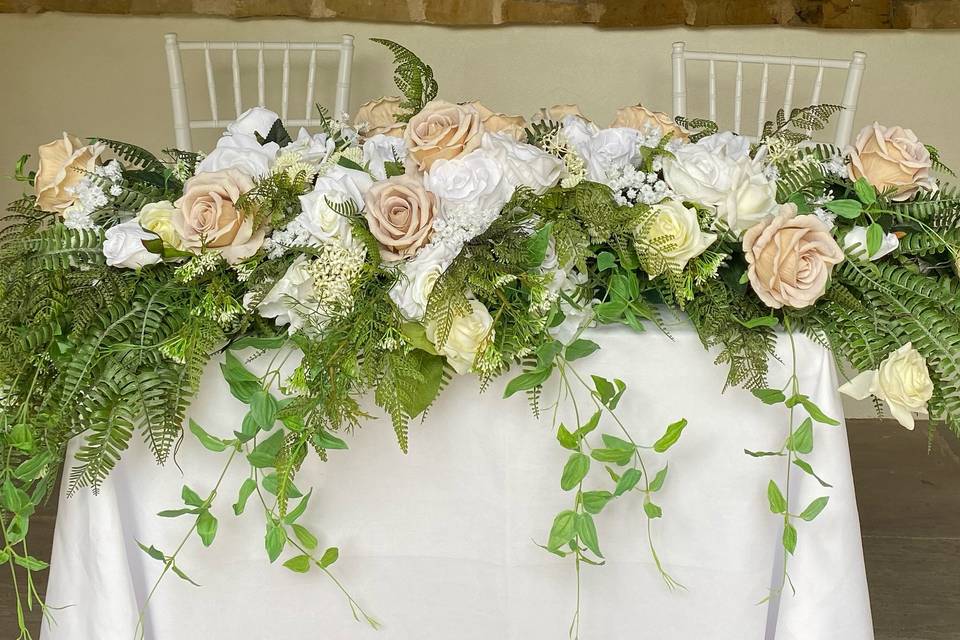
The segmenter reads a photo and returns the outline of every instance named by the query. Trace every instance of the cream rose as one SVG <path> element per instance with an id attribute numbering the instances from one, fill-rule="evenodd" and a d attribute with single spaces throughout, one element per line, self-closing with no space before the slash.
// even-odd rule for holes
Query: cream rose
<path id="1" fill-rule="evenodd" d="M 738 235 L 756 224 L 778 212 L 779 206 L 776 200 L 776 182 L 766 178 L 759 164 L 743 157 L 737 162 L 732 174 L 730 189 L 717 205 L 718 216 L 726 222 L 727 227 Z"/>
<path id="2" fill-rule="evenodd" d="M 550 107 L 541 108 L 534 116 L 534 121 L 550 121 L 561 122 L 568 116 L 573 116 L 585 122 L 591 122 L 581 111 L 578 105 L 574 104 L 558 104 Z"/>
<path id="3" fill-rule="evenodd" d="M 526 119 L 522 116 L 518 115 L 509 115 L 493 111 L 478 101 L 470 101 L 462 104 L 472 106 L 480 113 L 482 123 L 486 132 L 493 133 L 500 133 L 508 135 L 518 141 L 522 142 L 526 141 L 526 135 L 525 128 L 527 125 Z"/>
<path id="4" fill-rule="evenodd" d="M 169 201 L 160 201 L 153 203 L 149 203 L 143 206 L 136 219 L 142 228 L 152 232 L 158 236 L 166 246 L 179 250 L 183 250 L 183 242 L 174 225 L 172 220 L 178 209 Z"/>
<path id="5" fill-rule="evenodd" d="M 843 261 L 845 255 L 822 221 L 812 215 L 796 216 L 796 206 L 789 204 L 781 206 L 781 211 L 776 217 L 759 223 L 746 232 L 743 239 L 743 249 L 748 265 L 747 275 L 754 291 L 764 303 L 773 308 L 789 307 L 802 308 L 812 305 L 824 292 L 833 266 Z"/>
<path id="6" fill-rule="evenodd" d="M 446 341 L 443 345 L 437 345 L 438 351 L 445 356 L 450 365 L 461 375 L 468 373 L 473 365 L 479 345 L 486 339 L 492 328 L 493 320 L 485 306 L 477 300 L 469 300 L 471 312 L 465 316 L 459 316 L 453 319 Z M 436 345 L 436 329 L 435 324 L 431 323 L 426 326 L 426 338 Z"/>
<path id="7" fill-rule="evenodd" d="M 847 148 L 846 152 L 850 159 L 849 174 L 853 181 L 863 177 L 879 191 L 893 188 L 892 200 L 901 201 L 911 198 L 918 189 L 934 190 L 937 186 L 931 175 L 932 160 L 928 151 L 912 130 L 899 127 L 885 127 L 876 122 L 860 131 L 852 146 Z"/>
<path id="8" fill-rule="evenodd" d="M 160 262 L 162 256 L 149 252 L 143 244 L 143 240 L 149 240 L 157 238 L 154 234 L 143 229 L 136 220 L 131 220 L 112 227 L 106 230 L 102 250 L 107 265 L 117 267 L 133 269 L 138 269 L 144 266 Z"/>
<path id="9" fill-rule="evenodd" d="M 610 126 L 631 128 L 643 132 L 648 126 L 660 130 L 662 135 L 671 134 L 671 140 L 689 141 L 689 132 L 680 126 L 666 113 L 653 111 L 639 105 L 624 107 L 617 110 L 615 119 Z"/>
<path id="10" fill-rule="evenodd" d="M 81 140 L 64 132 L 62 137 L 38 148 L 39 164 L 34 184 L 35 188 L 37 206 L 44 211 L 61 214 L 76 201 L 76 197 L 69 191 L 85 177 L 85 172 L 93 171 L 106 148 L 103 144 L 84 145 Z"/>
<path id="11" fill-rule="evenodd" d="M 227 169 L 222 171 L 198 174 L 185 183 L 183 196 L 174 204 L 179 209 L 172 217 L 173 226 L 183 240 L 183 247 L 198 254 L 203 249 L 218 250 L 228 263 L 235 264 L 255 254 L 264 241 L 265 229 L 254 229 L 254 217 L 245 215 L 234 205 L 240 196 L 253 187 L 253 180 L 247 175 L 234 169 Z"/>
<path id="12" fill-rule="evenodd" d="M 911 430 L 915 427 L 913 412 L 925 412 L 934 389 L 924 357 L 908 342 L 892 353 L 881 363 L 878 369 L 863 372 L 839 388 L 840 392 L 860 400 L 872 395 L 886 401 L 894 418 L 903 426 Z"/>
<path id="13" fill-rule="evenodd" d="M 454 104 L 440 100 L 433 100 L 425 105 L 419 113 L 412 117 L 404 134 L 409 156 L 414 161 L 420 171 L 428 171 L 437 159 L 452 159 L 466 154 L 480 146 L 484 130 L 479 112 L 474 106 Z"/>
<path id="14" fill-rule="evenodd" d="M 369 137 L 380 134 L 396 137 L 402 137 L 406 127 L 405 123 L 399 122 L 398 118 L 403 112 L 401 106 L 402 98 L 391 96 L 369 101 L 359 107 L 354 117 L 354 126 L 361 130 L 364 137 Z"/>
<path id="15" fill-rule="evenodd" d="M 378 241 L 383 259 L 389 261 L 412 257 L 427 243 L 432 232 L 437 203 L 436 196 L 426 190 L 420 178 L 408 173 L 375 183 L 364 196 L 366 206 L 364 214 L 371 232 Z"/>
<path id="16" fill-rule="evenodd" d="M 717 238 L 715 234 L 703 232 L 700 228 L 696 210 L 684 207 L 679 201 L 668 200 L 651 207 L 655 217 L 647 232 L 647 240 L 667 243 L 667 247 L 661 250 L 661 254 L 667 263 L 679 270 L 686 266 L 687 262 L 703 253 Z M 652 277 L 660 274 L 651 272 Z"/>

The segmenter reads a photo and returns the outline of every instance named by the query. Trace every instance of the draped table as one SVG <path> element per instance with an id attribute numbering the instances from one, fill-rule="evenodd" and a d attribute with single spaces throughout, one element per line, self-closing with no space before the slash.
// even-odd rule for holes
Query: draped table
<path id="1" fill-rule="evenodd" d="M 145 613 L 145 637 L 151 640 L 280 638 L 462 640 L 566 638 L 576 599 L 574 563 L 542 551 L 554 514 L 572 506 L 573 494 L 561 491 L 558 480 L 568 453 L 557 445 L 549 418 L 534 419 L 523 394 L 501 399 L 508 374 L 480 394 L 474 377 L 455 378 L 422 422 L 411 423 L 409 455 L 400 452 L 388 419 L 377 419 L 346 437 L 350 451 L 332 451 L 326 464 L 309 455 L 297 479 L 300 489 L 314 488 L 307 513 L 299 520 L 320 536 L 320 546 L 339 546 L 341 559 L 331 568 L 368 612 L 384 624 L 378 632 L 354 621 L 342 594 L 321 573 L 296 574 L 276 565 L 270 566 L 263 547 L 264 522 L 253 498 L 242 516 L 235 518 L 229 506 L 249 468 L 242 459 L 229 470 L 213 509 L 221 524 L 210 549 L 193 536 L 178 557 L 178 565 L 203 587 L 195 587 L 168 574 Z M 811 476 L 792 468 L 790 510 L 796 514 L 818 495 L 830 495 L 828 506 L 813 523 L 798 521 L 799 543 L 788 568 L 795 587 L 760 603 L 780 581 L 782 519 L 770 513 L 765 492 L 769 478 L 785 485 L 786 457 L 749 458 L 742 450 L 778 450 L 789 425 L 784 406 L 766 406 L 740 388 L 722 392 L 725 374 L 688 326 L 672 327 L 673 340 L 658 332 L 638 334 L 619 326 L 588 331 L 602 350 L 575 364 L 581 373 L 621 378 L 629 385 L 618 410 L 637 442 L 652 443 L 668 424 L 684 416 L 690 422 L 676 446 L 652 462 L 655 469 L 668 460 L 670 472 L 657 498 L 664 516 L 653 522 L 653 538 L 665 569 L 687 589 L 669 591 L 657 572 L 648 547 L 641 495 L 612 501 L 596 519 L 606 566 L 582 566 L 581 638 L 600 640 L 645 637 L 661 640 L 871 640 L 873 634 L 845 427 L 815 426 L 815 450 L 806 458 L 833 489 L 823 489 Z M 174 461 L 157 468 L 144 444 L 136 440 L 96 497 L 85 489 L 70 498 L 61 493 L 47 597 L 51 606 L 65 606 L 42 631 L 43 640 L 108 640 L 133 638 L 139 610 L 163 565 L 139 550 L 137 540 L 170 553 L 191 524 L 187 519 L 157 518 L 157 511 L 179 507 L 182 484 L 206 496 L 217 479 L 227 454 L 211 454 L 187 433 Z M 211 433 L 227 437 L 239 427 L 246 408 L 230 395 L 215 361 L 208 366 L 190 416 Z M 842 415 L 832 354 L 806 338 L 796 338 L 799 387 L 830 416 Z M 790 374 L 789 340 L 781 335 L 770 373 L 771 386 L 781 386 Z M 589 476 L 584 489 L 610 489 L 600 469 Z M 544 390 L 545 405 L 553 398 L 554 380 Z M 599 429 L 615 432 L 606 416 Z"/>

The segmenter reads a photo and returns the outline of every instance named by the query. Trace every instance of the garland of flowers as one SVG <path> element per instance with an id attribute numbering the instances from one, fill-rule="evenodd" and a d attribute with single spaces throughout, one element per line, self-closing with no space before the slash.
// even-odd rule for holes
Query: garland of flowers
<path id="1" fill-rule="evenodd" d="M 778 114 L 755 145 L 704 120 L 672 119 L 638 105 L 620 109 L 611 127 L 599 128 L 570 104 L 543 109 L 531 122 L 472 103 L 438 101 L 432 69 L 399 44 L 380 40 L 394 53 L 401 96 L 365 103 L 349 125 L 342 114 L 326 117 L 320 133 L 289 135 L 275 113 L 255 107 L 232 123 L 209 155 L 167 149 L 162 158 L 130 143 L 68 136 L 40 147 L 37 171 L 27 172 L 25 155 L 15 173 L 35 191 L 12 204 L 0 235 L 0 490 L 1 562 L 26 569 L 26 583 L 15 582 L 21 637 L 27 637 L 22 608 L 42 606 L 31 574 L 47 564 L 29 553 L 25 540 L 31 513 L 51 494 L 70 439 L 82 439 L 68 477 L 68 491 L 100 487 L 137 432 L 163 464 L 178 438 L 209 357 L 226 351 L 222 370 L 233 396 L 250 408 L 231 439 L 218 438 L 191 420 L 188 428 L 204 447 L 228 459 L 213 491 L 205 497 L 184 485 L 181 504 L 158 515 L 191 520 L 180 546 L 168 552 L 142 542 L 141 547 L 169 573 L 191 580 L 177 562 L 178 551 L 195 535 L 208 547 L 216 537 L 225 469 L 241 461 L 250 468 L 231 509 L 239 516 L 254 493 L 264 516 L 266 554 L 293 571 L 321 570 L 343 591 L 356 618 L 377 625 L 330 572 L 339 549 L 318 550 L 317 535 L 299 523 L 311 496 L 296 485 L 297 472 L 311 451 L 323 460 L 348 446 L 342 435 L 366 421 L 360 398 L 370 395 L 389 417 L 401 449 L 408 450 L 408 422 L 425 413 L 454 375 L 475 373 L 481 388 L 514 367 L 505 395 L 526 394 L 535 413 L 552 413 L 558 444 L 570 452 L 559 481 L 573 504 L 556 515 L 542 547 L 575 563 L 578 601 L 570 635 L 578 635 L 581 566 L 604 563 L 595 517 L 613 500 L 640 496 L 652 558 L 670 588 L 681 585 L 665 571 L 655 550 L 655 520 L 664 514 L 655 497 L 667 479 L 668 464 L 652 462 L 677 442 L 688 423 L 679 416 L 652 445 L 639 445 L 615 410 L 627 388 L 622 380 L 580 375 L 574 363 L 600 347 L 580 334 L 595 324 L 658 325 L 664 308 L 687 314 L 706 348 L 717 348 L 731 384 L 749 387 L 761 402 L 789 407 L 789 430 L 780 451 L 746 451 L 747 455 L 784 457 L 786 478 L 768 483 L 770 511 L 783 519 L 784 558 L 797 548 L 797 520 L 812 521 L 828 503 L 823 495 L 797 514 L 788 511 L 790 472 L 795 466 L 827 488 L 808 461 L 816 425 L 838 425 L 801 392 L 795 370 L 783 388 L 767 388 L 766 376 L 777 327 L 816 339 L 861 372 L 839 389 L 856 398 L 872 397 L 907 428 L 921 411 L 960 434 L 960 193 L 934 179 L 932 171 L 948 172 L 937 152 L 900 127 L 867 126 L 847 150 L 805 143 L 840 108 L 822 104 Z M 609 489 L 584 490 L 590 472 L 609 479 Z M 262 376 L 245 366 L 253 357 L 270 359 Z M 541 397 L 545 382 L 559 377 L 557 397 Z M 571 406 L 576 424 L 558 422 L 563 404 Z M 590 407 L 577 404 L 579 387 L 588 390 Z"/>

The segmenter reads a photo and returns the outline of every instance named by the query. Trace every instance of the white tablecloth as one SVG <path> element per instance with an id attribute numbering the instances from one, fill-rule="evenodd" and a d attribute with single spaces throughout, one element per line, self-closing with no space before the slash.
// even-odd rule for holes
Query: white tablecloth
<path id="1" fill-rule="evenodd" d="M 264 522 L 252 499 L 245 514 L 236 518 L 229 507 L 247 470 L 244 460 L 234 465 L 213 508 L 221 527 L 211 549 L 192 538 L 177 563 L 203 586 L 199 589 L 168 575 L 152 600 L 146 616 L 146 637 L 151 640 L 224 639 L 530 640 L 566 638 L 575 602 L 574 564 L 534 546 L 545 541 L 554 514 L 572 505 L 572 494 L 561 491 L 558 477 L 568 454 L 557 445 L 548 420 L 533 419 L 523 394 L 501 400 L 505 377 L 479 396 L 475 379 L 455 379 L 422 423 L 411 425 L 409 455 L 400 453 L 388 420 L 380 419 L 347 437 L 351 450 L 332 452 L 328 464 L 308 457 L 297 484 L 315 490 L 303 522 L 321 535 L 320 545 L 340 547 L 341 557 L 333 569 L 358 600 L 385 625 L 378 633 L 353 620 L 341 594 L 320 573 L 296 574 L 267 561 L 263 546 Z M 619 410 L 639 442 L 653 442 L 668 423 L 685 416 L 690 423 L 679 442 L 664 457 L 671 469 L 657 500 L 665 514 L 652 528 L 664 567 L 688 589 L 669 592 L 657 573 L 648 550 L 640 495 L 614 501 L 596 518 L 607 566 L 583 568 L 581 637 L 585 640 L 615 640 L 641 637 L 662 640 L 871 640 L 873 635 L 845 427 L 816 426 L 812 465 L 834 488 L 825 490 L 799 469 L 792 470 L 791 509 L 796 514 L 817 495 L 831 496 L 826 510 L 812 523 L 798 521 L 799 545 L 788 567 L 797 591 L 758 605 L 778 579 L 782 520 L 768 511 L 766 484 L 773 477 L 783 486 L 786 458 L 750 458 L 742 450 L 778 450 L 788 429 L 784 408 L 765 406 L 740 388 L 721 393 L 725 374 L 689 328 L 678 328 L 672 341 L 661 334 L 606 328 L 590 334 L 604 348 L 579 364 L 579 371 L 624 379 L 629 387 Z M 158 469 L 142 442 L 134 442 L 97 497 L 86 490 L 69 499 L 61 495 L 47 600 L 53 606 L 69 605 L 42 631 L 44 640 L 108 640 L 133 638 L 138 611 L 162 565 L 137 549 L 136 540 L 171 552 L 190 521 L 155 517 L 159 510 L 178 507 L 183 483 L 207 495 L 227 455 L 207 452 L 188 433 L 174 463 Z M 227 436 L 240 426 L 244 408 L 228 394 L 217 365 L 210 364 L 190 415 L 209 431 Z M 798 339 L 800 388 L 832 416 L 842 415 L 831 354 L 805 339 Z M 788 376 L 785 365 L 773 362 L 770 379 L 778 385 Z M 611 488 L 598 473 L 586 488 Z M 787 340 L 780 337 L 780 356 L 789 362 Z M 615 431 L 605 417 L 600 430 Z"/>

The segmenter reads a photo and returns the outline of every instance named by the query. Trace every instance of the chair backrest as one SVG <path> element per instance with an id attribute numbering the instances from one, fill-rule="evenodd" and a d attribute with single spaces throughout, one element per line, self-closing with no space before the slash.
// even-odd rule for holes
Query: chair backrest
<path id="1" fill-rule="evenodd" d="M 339 119 L 348 109 L 353 51 L 353 35 L 343 35 L 340 42 L 325 43 L 317 42 L 239 42 L 179 41 L 176 32 L 164 35 L 169 77 L 177 149 L 192 150 L 191 129 L 222 129 L 232 122 L 232 117 L 222 118 L 218 101 L 211 55 L 211 51 L 229 51 L 231 55 L 234 118 L 253 105 L 244 103 L 241 93 L 239 51 L 257 51 L 257 80 L 258 92 L 256 105 L 266 107 L 264 51 L 282 51 L 282 73 L 280 106 L 276 110 L 288 126 L 318 126 L 322 121 L 315 109 L 314 96 L 317 52 L 337 52 L 339 56 L 335 103 L 333 115 Z M 182 51 L 201 51 L 205 67 L 211 118 L 206 120 L 190 120 L 181 55 Z M 309 64 L 306 91 L 304 119 L 289 119 L 290 71 L 291 52 L 309 52 Z"/>
<path id="2" fill-rule="evenodd" d="M 754 140 L 761 135 L 764 123 L 767 119 L 766 110 L 768 100 L 769 66 L 784 66 L 788 68 L 783 104 L 784 111 L 788 116 L 794 105 L 794 92 L 797 67 L 817 68 L 817 72 L 808 104 L 821 104 L 821 91 L 825 69 L 846 70 L 846 79 L 840 103 L 843 108 L 838 117 L 833 144 L 843 147 L 849 143 L 857 106 L 860 86 L 865 66 L 866 53 L 855 51 L 849 60 L 762 55 L 697 51 L 687 51 L 685 42 L 674 42 L 672 52 L 673 80 L 673 108 L 675 116 L 687 116 L 686 60 L 708 61 L 708 95 L 709 119 L 717 121 L 717 63 L 736 63 L 734 98 L 734 132 L 742 133 L 743 66 L 747 64 L 762 65 L 756 136 L 747 136 Z"/>

